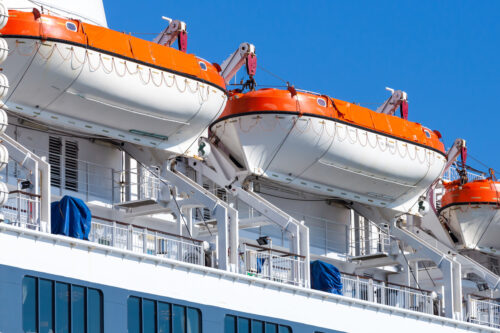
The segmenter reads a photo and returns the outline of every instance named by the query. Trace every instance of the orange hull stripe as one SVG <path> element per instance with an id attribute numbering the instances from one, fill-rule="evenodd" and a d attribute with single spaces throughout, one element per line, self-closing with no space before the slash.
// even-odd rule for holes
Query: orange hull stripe
<path id="1" fill-rule="evenodd" d="M 385 135 L 430 148 L 445 154 L 444 146 L 435 133 L 425 128 L 420 124 L 404 120 L 398 117 L 379 113 L 363 107 L 343 101 L 309 93 L 298 92 L 296 97 L 292 97 L 288 90 L 268 89 L 262 89 L 243 94 L 237 93 L 231 96 L 223 113 L 219 119 L 219 121 L 241 115 L 255 113 L 284 113 L 302 115 L 310 115 L 348 124 Z M 322 99 L 325 106 L 320 106 L 317 99 Z M 335 108 L 332 104 L 331 100 L 335 102 Z"/>
<path id="2" fill-rule="evenodd" d="M 196 57 L 192 54 L 187 54 L 171 47 L 161 45 L 102 27 L 67 19 L 46 15 L 42 15 L 37 21 L 31 12 L 9 11 L 9 20 L 6 26 L 0 32 L 5 37 L 38 39 L 43 40 L 52 40 L 88 48 L 149 66 L 179 74 L 202 81 L 225 90 L 225 83 L 213 65 Z M 73 23 L 77 28 L 76 32 L 69 30 L 66 26 L 67 21 Z M 200 66 L 201 61 L 207 65 L 207 71 L 202 70 Z"/>

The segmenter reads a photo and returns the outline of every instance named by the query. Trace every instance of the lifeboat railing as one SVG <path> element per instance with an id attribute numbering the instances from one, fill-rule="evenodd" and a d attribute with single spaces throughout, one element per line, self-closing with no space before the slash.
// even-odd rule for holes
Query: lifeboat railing
<path id="1" fill-rule="evenodd" d="M 467 301 L 467 315 L 466 320 L 472 323 L 491 327 L 495 328 L 500 329 L 500 303 L 492 299 L 477 296 L 473 295 L 469 295 Z"/>
<path id="2" fill-rule="evenodd" d="M 342 292 L 344 296 L 399 308 L 406 309 L 429 314 L 433 314 L 434 312 L 432 295 L 430 291 L 423 290 L 386 282 L 374 279 L 342 273 L 341 279 L 342 283 Z"/>
<path id="3" fill-rule="evenodd" d="M 306 286 L 305 265 L 305 257 L 303 256 L 274 249 L 267 248 L 251 244 L 244 243 L 243 256 L 243 268 L 239 269 L 246 275 L 298 286 Z"/>
<path id="4" fill-rule="evenodd" d="M 161 180 L 146 169 L 141 167 L 119 171 L 115 171 L 113 188 L 114 186 L 114 192 L 119 193 L 119 198 L 117 198 L 117 202 L 122 202 L 146 200 L 151 200 L 155 201 L 159 198 L 161 185 Z"/>
<path id="5" fill-rule="evenodd" d="M 161 257 L 198 265 L 204 265 L 204 256 L 203 241 L 187 237 L 177 235 L 161 231 L 153 230 L 119 222 L 100 218 L 93 218 L 89 235 L 89 241 L 104 245 L 110 246 L 139 253 L 157 256 Z"/>
<path id="6" fill-rule="evenodd" d="M 453 181 L 459 179 L 460 179 L 460 175 L 458 171 L 455 167 L 451 167 L 443 174 L 442 179 L 449 182 L 449 181 Z M 486 178 L 485 174 L 476 173 L 471 171 L 467 171 L 467 176 L 469 181 L 481 180 Z"/>

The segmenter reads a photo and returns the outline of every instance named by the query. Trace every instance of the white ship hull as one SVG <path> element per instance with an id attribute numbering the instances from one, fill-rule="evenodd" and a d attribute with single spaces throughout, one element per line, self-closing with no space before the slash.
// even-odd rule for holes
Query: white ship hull
<path id="1" fill-rule="evenodd" d="M 242 115 L 216 123 L 211 129 L 237 160 L 243 163 L 252 173 L 312 192 L 332 196 L 373 206 L 383 207 L 402 212 L 414 212 L 418 209 L 417 200 L 440 175 L 446 163 L 446 159 L 443 154 L 428 148 L 352 126 L 317 117 L 305 116 L 299 117 L 290 114 L 265 112 L 260 114 Z"/>
<path id="2" fill-rule="evenodd" d="M 54 41 L 40 41 L 24 38 L 7 38 L 11 53 L 3 65 L 3 73 L 9 78 L 10 84 L 9 94 L 5 100 L 6 107 L 11 111 L 40 122 L 86 133 L 97 136 L 102 136 L 188 155 L 196 151 L 196 139 L 205 132 L 208 125 L 222 112 L 227 99 L 224 91 L 218 87 L 181 75 L 160 70 L 82 47 Z"/>

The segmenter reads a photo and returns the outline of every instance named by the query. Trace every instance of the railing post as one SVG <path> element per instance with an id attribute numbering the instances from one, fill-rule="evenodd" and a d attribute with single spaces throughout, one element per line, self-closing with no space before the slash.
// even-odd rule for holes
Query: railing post
<path id="1" fill-rule="evenodd" d="M 268 257 L 269 265 L 269 276 L 270 280 L 273 280 L 273 258 L 272 258 L 273 256 L 270 250 L 269 252 L 269 259 Z"/>
<path id="2" fill-rule="evenodd" d="M 86 180 L 86 200 L 88 203 L 89 199 L 89 179 L 88 162 L 85 162 L 85 166 Z"/>
<path id="3" fill-rule="evenodd" d="M 116 221 L 113 221 L 112 228 L 113 228 L 112 231 L 112 246 L 115 247 L 116 247 L 116 242 L 117 232 L 116 225 Z"/>
<path id="4" fill-rule="evenodd" d="M 360 299 L 360 280 L 359 276 L 356 277 L 355 286 L 355 297 L 356 299 Z"/>
<path id="5" fill-rule="evenodd" d="M 128 250 L 132 250 L 133 244 L 133 229 L 132 225 L 128 225 L 127 240 L 127 248 Z"/>
<path id="6" fill-rule="evenodd" d="M 111 203 L 115 203 L 115 171 L 112 167 L 111 170 Z"/>
<path id="7" fill-rule="evenodd" d="M 374 302 L 374 284 L 372 279 L 369 279 L 368 284 L 368 301 L 373 302 Z"/>
<path id="8" fill-rule="evenodd" d="M 154 255 L 155 255 L 159 252 L 157 247 L 158 243 L 158 236 L 156 230 L 154 233 L 154 248 L 153 246 Z"/>
<path id="9" fill-rule="evenodd" d="M 145 227 L 143 230 L 143 253 L 146 254 L 147 254 L 147 230 Z"/>
<path id="10" fill-rule="evenodd" d="M 382 281 L 381 284 L 380 293 L 381 291 L 380 299 L 381 297 L 381 304 L 387 305 L 386 304 L 386 286 L 384 281 Z"/>

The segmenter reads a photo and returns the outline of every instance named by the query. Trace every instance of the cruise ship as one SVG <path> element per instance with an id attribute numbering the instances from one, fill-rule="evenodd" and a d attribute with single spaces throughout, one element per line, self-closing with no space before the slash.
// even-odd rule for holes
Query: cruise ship
<path id="1" fill-rule="evenodd" d="M 491 169 L 489 174 L 467 168 L 466 140 L 459 138 L 446 150 L 438 132 L 408 119 L 407 93 L 391 89 L 387 101 L 373 110 L 323 94 L 300 90 L 291 85 L 279 89 L 256 86 L 257 47 L 243 41 L 226 60 L 216 64 L 188 52 L 187 22 L 165 17 L 165 28 L 151 42 L 108 28 L 102 0 L 1 0 L 0 5 L 0 176 L 0 333 L 30 332 L 81 333 L 223 333 L 500 332 L 500 228 L 500 185 Z M 248 78 L 237 90 L 228 85 L 239 70 Z"/>

